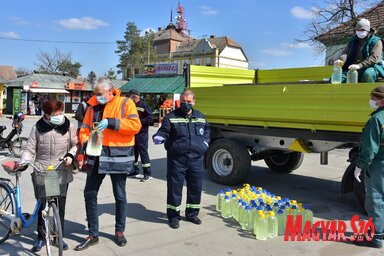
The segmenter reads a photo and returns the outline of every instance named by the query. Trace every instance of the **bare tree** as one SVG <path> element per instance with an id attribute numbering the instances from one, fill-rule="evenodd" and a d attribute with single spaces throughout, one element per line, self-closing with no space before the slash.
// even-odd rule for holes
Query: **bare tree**
<path id="1" fill-rule="evenodd" d="M 351 33 L 353 30 L 358 14 L 359 14 L 373 7 L 383 1 L 373 0 L 328 0 L 326 1 L 321 1 L 322 5 L 315 3 L 312 8 L 313 15 L 313 19 L 307 26 L 303 33 L 303 37 L 301 39 L 297 39 L 298 42 L 303 42 L 310 43 L 314 46 L 316 54 L 320 54 L 325 50 L 325 46 L 318 41 L 319 37 L 324 36 L 324 34 L 329 32 L 342 24 L 347 24 L 333 34 L 332 37 L 343 38 L 350 37 Z"/>
<path id="2" fill-rule="evenodd" d="M 61 52 L 60 49 L 57 48 L 56 47 L 52 53 L 41 51 L 37 54 L 38 63 L 34 63 L 38 68 L 39 71 L 42 71 L 50 73 L 55 73 L 59 71 L 61 66 L 66 63 L 71 63 L 71 54 L 70 52 L 66 53 Z"/>
<path id="3" fill-rule="evenodd" d="M 28 68 L 22 67 L 16 67 L 15 71 L 17 76 L 18 77 L 26 75 L 32 73 L 32 71 L 27 69 Z"/>

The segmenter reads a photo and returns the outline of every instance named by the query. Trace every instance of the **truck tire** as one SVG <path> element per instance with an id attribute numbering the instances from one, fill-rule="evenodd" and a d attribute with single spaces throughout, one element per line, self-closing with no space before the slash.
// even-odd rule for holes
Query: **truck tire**
<path id="1" fill-rule="evenodd" d="M 248 149 L 243 145 L 233 140 L 227 139 L 218 139 L 211 144 L 206 155 L 206 165 L 208 173 L 212 180 L 219 184 L 230 185 L 236 185 L 244 181 L 247 177 L 249 173 L 251 165 L 251 158 Z"/>
<path id="2" fill-rule="evenodd" d="M 265 162 L 270 169 L 276 172 L 283 173 L 289 173 L 296 169 L 302 164 L 304 157 L 303 153 L 297 152 L 286 153 L 282 152 L 280 155 L 269 157 L 264 159 Z"/>

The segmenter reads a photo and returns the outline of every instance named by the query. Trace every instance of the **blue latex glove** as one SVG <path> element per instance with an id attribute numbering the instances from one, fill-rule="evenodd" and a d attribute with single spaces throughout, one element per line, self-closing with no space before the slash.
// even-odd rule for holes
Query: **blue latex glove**
<path id="1" fill-rule="evenodd" d="M 99 123 L 97 127 L 97 128 L 99 131 L 103 131 L 104 129 L 108 127 L 108 119 L 102 119 Z"/>
<path id="2" fill-rule="evenodd" d="M 164 141 L 166 139 L 161 136 L 155 136 L 153 139 L 154 144 L 159 145 L 157 144 L 162 144 Z"/>

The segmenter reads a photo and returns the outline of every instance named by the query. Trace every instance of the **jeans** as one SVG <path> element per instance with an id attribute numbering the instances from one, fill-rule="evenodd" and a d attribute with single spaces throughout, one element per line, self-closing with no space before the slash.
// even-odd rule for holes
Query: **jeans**
<path id="1" fill-rule="evenodd" d="M 84 192 L 87 219 L 88 223 L 89 235 L 93 237 L 98 237 L 99 233 L 98 207 L 97 198 L 98 192 L 103 180 L 106 175 L 104 174 L 98 174 L 97 170 L 94 169 L 91 174 L 87 176 Z M 115 199 L 115 232 L 124 232 L 125 228 L 126 215 L 127 211 L 127 206 L 126 189 L 125 191 L 127 174 L 110 174 L 111 179 L 113 188 L 113 192 Z"/>

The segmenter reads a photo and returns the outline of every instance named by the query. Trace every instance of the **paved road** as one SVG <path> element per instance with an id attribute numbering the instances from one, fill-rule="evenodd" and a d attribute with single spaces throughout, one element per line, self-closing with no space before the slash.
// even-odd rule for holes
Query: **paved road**
<path id="1" fill-rule="evenodd" d="M 114 202 L 110 181 L 107 177 L 103 182 L 99 195 L 100 243 L 83 252 L 77 252 L 72 249 L 87 235 L 83 190 L 86 177 L 84 173 L 79 173 L 69 188 L 65 229 L 65 240 L 71 247 L 65 255 L 185 255 L 338 255 L 382 255 L 384 250 L 361 248 L 347 243 L 314 241 L 308 242 L 286 242 L 280 237 L 263 241 L 257 241 L 248 233 L 241 230 L 233 221 L 220 218 L 214 210 L 215 194 L 225 187 L 212 182 L 204 172 L 201 218 L 204 224 L 198 226 L 182 220 L 179 230 L 169 229 L 165 215 L 166 195 L 166 153 L 163 146 L 156 146 L 150 141 L 149 149 L 154 177 L 150 182 L 143 183 L 136 179 L 128 179 L 127 185 L 128 203 L 127 225 L 125 234 L 128 240 L 127 246 L 120 248 L 113 243 L 114 221 Z M 351 196 L 339 196 L 340 181 L 347 164 L 346 159 L 348 150 L 335 150 L 329 154 L 329 166 L 320 166 L 319 154 L 310 154 L 306 155 L 303 165 L 293 173 L 284 175 L 271 172 L 262 161 L 253 163 L 251 174 L 247 179 L 247 183 L 265 188 L 277 194 L 294 199 L 307 204 L 313 209 L 315 220 L 330 220 L 335 219 L 348 221 L 354 214 L 358 213 L 357 206 Z M 0 246 L 0 255 L 34 255 L 30 251 L 35 237 L 34 226 L 23 230 L 23 236 L 13 237 Z M 21 179 L 23 207 L 24 212 L 33 210 L 34 198 L 29 172 L 25 171 Z M 27 117 L 23 135 L 28 136 L 31 126 L 37 119 L 33 117 Z M 0 152 L 0 163 L 11 156 L 5 152 Z M 9 123 L 8 119 L 0 118 L 0 125 Z M 0 177 L 7 177 L 6 173 L 1 170 Z M 149 132 L 153 134 L 157 128 L 152 127 Z M 183 208 L 185 205 L 185 193 L 183 199 Z M 46 255 L 44 250 L 38 255 Z"/>

